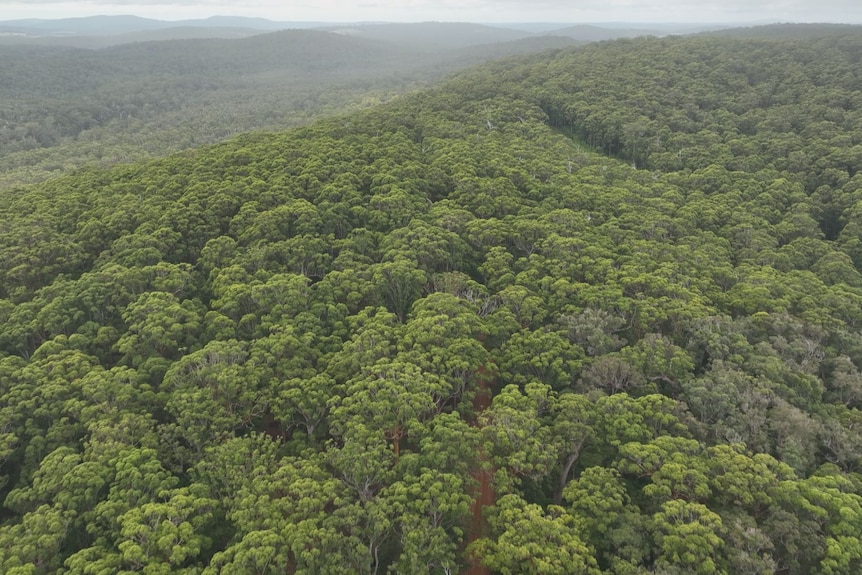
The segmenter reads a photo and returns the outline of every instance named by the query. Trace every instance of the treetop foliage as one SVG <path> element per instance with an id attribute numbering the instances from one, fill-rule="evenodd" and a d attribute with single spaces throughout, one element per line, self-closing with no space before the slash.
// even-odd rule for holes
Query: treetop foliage
<path id="1" fill-rule="evenodd" d="M 643 38 L 544 53 L 471 69 L 432 89 L 282 133 L 243 135 L 225 143 L 109 170 L 86 170 L 34 186 L 0 191 L 0 569 L 6 573 L 455 573 L 477 563 L 497 573 L 731 573 L 854 574 L 862 567 L 862 335 L 859 142 L 862 38 L 854 32 L 813 39 Z"/>

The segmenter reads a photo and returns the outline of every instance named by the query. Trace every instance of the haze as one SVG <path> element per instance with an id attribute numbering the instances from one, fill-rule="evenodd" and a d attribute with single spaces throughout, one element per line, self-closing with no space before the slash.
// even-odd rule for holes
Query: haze
<path id="1" fill-rule="evenodd" d="M 862 23 L 862 4 L 855 0 L 773 0 L 762 2 L 747 0 L 422 0 L 367 0 L 360 2 L 337 0 L 311 0 L 292 2 L 273 0 L 250 1 L 210 0 L 131 0 L 92 0 L 81 2 L 46 0 L 13 1 L 0 0 L 0 20 L 28 18 L 43 18 L 47 19 L 90 16 L 102 14 L 129 14 L 166 20 L 201 18 L 217 15 L 255 16 L 282 21 L 323 21 L 342 22 L 365 21 L 411 22 L 420 21 L 525 22 L 661 22 L 736 23 L 774 21 L 791 22 L 827 22 Z"/>

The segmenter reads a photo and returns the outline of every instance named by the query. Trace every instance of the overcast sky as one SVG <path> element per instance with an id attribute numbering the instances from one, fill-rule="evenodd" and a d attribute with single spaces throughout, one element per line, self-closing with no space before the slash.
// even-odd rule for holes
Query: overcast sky
<path id="1" fill-rule="evenodd" d="M 281 21 L 398 21 L 551 22 L 749 22 L 769 20 L 792 22 L 839 22 L 862 23 L 862 0 L 359 0 L 95 0 L 86 0 L 77 2 L 54 0 L 0 0 L 0 20 L 24 18 L 55 18 L 88 16 L 100 14 L 129 14 L 169 20 L 226 15 L 258 16 Z"/>

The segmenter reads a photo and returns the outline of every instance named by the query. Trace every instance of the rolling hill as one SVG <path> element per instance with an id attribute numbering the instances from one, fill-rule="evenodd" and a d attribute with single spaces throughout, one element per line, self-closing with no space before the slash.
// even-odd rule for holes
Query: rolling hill
<path id="1" fill-rule="evenodd" d="M 102 165 L 159 155 L 215 141 L 251 129 L 276 129 L 298 124 L 318 115 L 368 105 L 432 82 L 456 70 L 501 56 L 534 52 L 565 45 L 570 42 L 551 37 L 428 53 L 415 47 L 316 30 L 286 30 L 237 39 L 189 39 L 125 44 L 97 50 L 39 46 L 0 46 L 0 185 L 39 180 L 84 165 Z"/>

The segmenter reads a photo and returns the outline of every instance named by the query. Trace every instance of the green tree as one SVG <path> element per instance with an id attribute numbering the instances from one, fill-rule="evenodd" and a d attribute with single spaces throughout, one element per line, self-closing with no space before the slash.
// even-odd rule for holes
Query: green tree
<path id="1" fill-rule="evenodd" d="M 724 544 L 721 536 L 723 525 L 720 517 L 702 504 L 673 499 L 663 504 L 661 510 L 653 516 L 656 528 L 656 542 L 658 549 L 657 566 L 675 568 L 694 573 L 702 574 L 721 573 L 725 572 L 721 557 L 721 550 Z"/>
<path id="2" fill-rule="evenodd" d="M 471 545 L 471 551 L 488 567 L 503 574 L 526 573 L 546 574 L 556 573 L 595 574 L 599 572 L 592 550 L 582 540 L 574 519 L 557 506 L 545 512 L 540 506 L 527 503 L 515 494 L 508 494 L 499 499 L 489 519 L 493 534 L 491 538 L 480 539 Z"/>

